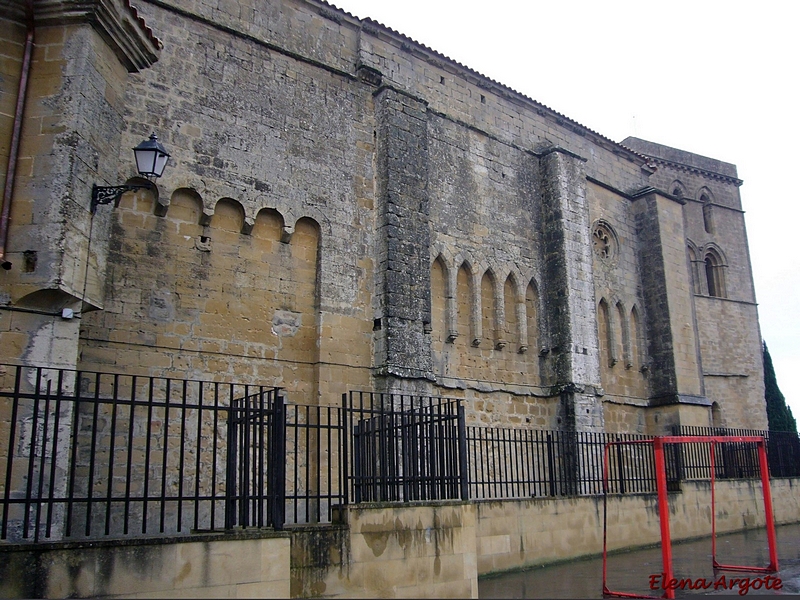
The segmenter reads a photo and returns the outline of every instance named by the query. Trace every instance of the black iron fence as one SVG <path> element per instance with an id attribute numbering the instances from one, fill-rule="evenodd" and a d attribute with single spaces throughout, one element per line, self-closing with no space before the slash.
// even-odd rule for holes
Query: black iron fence
<path id="1" fill-rule="evenodd" d="M 25 367 L 2 367 L 0 391 L 0 477 L 2 504 L 1 539 L 29 540 L 182 533 L 226 527 L 273 526 L 284 494 L 279 470 L 261 469 L 262 464 L 278 464 L 274 455 L 280 452 L 281 440 L 271 437 L 272 426 L 282 407 L 277 388 Z"/>
<path id="2" fill-rule="evenodd" d="M 673 435 L 696 436 L 757 436 L 764 437 L 767 445 L 767 457 L 771 477 L 800 477 L 800 438 L 797 432 L 772 432 L 765 430 L 707 427 L 680 426 L 673 428 Z M 728 442 L 715 445 L 714 456 L 714 478 L 723 479 L 756 478 L 760 476 L 760 469 L 757 449 L 754 444 Z M 708 444 L 692 443 L 682 445 L 680 456 L 680 478 L 685 479 L 708 479 L 710 475 L 710 466 L 711 458 Z"/>
<path id="3" fill-rule="evenodd" d="M 467 461 L 464 431 L 464 411 L 458 400 L 427 396 L 365 392 L 352 392 L 343 397 L 343 412 L 352 424 L 352 455 L 347 472 L 349 497 L 356 502 L 385 501 L 410 501 L 467 498 L 466 469 Z"/>
<path id="4" fill-rule="evenodd" d="M 346 463 L 343 459 L 346 436 L 342 433 L 346 431 L 342 407 L 332 406 L 286 405 L 285 434 L 285 445 L 282 459 L 285 464 L 285 491 L 283 512 L 284 520 L 281 524 L 328 523 L 332 520 L 335 507 L 346 503 L 345 473 Z"/>
<path id="5" fill-rule="evenodd" d="M 607 443 L 650 439 L 645 436 L 578 432 L 530 430 L 471 426 L 466 429 L 469 459 L 469 481 L 470 497 L 476 499 L 523 498 L 534 497 L 603 494 L 604 447 Z M 653 445 L 645 444 L 612 445 L 609 449 L 608 489 L 610 493 L 655 492 Z"/>
<path id="6" fill-rule="evenodd" d="M 188 380 L 12 366 L 0 366 L 0 540 L 30 541 L 147 535 L 180 535 L 197 531 L 332 522 L 336 507 L 355 502 L 400 502 L 451 499 L 499 499 L 603 494 L 603 454 L 608 443 L 607 489 L 611 493 L 650 493 L 656 491 L 653 447 L 645 436 L 487 427 L 466 424 L 460 400 L 416 395 L 349 392 L 338 407 L 286 404 L 279 388 Z M 674 432 L 678 435 L 763 435 L 766 439 L 771 476 L 800 476 L 800 443 L 797 434 L 778 434 L 759 431 L 684 427 Z M 677 490 L 681 480 L 710 477 L 709 445 L 689 444 L 666 446 L 668 485 Z M 713 463 L 717 479 L 759 477 L 758 459 L 753 444 L 717 444 Z"/>

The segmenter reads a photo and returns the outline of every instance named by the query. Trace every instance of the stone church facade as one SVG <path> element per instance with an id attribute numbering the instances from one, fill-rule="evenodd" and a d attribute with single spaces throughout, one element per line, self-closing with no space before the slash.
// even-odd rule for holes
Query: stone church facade
<path id="1" fill-rule="evenodd" d="M 349 389 L 411 392 L 464 398 L 469 421 L 522 427 L 661 434 L 678 425 L 766 428 L 759 325 L 736 166 L 636 138 L 616 142 L 369 19 L 360 20 L 320 0 L 141 0 L 135 9 L 127 0 L 2 0 L 0 94 L 0 177 L 5 188 L 0 281 L 0 352 L 5 363 L 283 386 L 291 403 L 333 404 Z M 173 156 L 156 189 L 126 193 L 118 204 L 90 210 L 92 186 L 139 182 L 130 150 L 154 130 Z"/>

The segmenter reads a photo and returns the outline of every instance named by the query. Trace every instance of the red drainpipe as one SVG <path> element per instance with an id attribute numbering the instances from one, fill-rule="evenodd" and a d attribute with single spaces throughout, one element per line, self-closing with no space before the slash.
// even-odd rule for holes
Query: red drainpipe
<path id="1" fill-rule="evenodd" d="M 34 41 L 34 23 L 33 0 L 27 0 L 27 31 L 17 100 L 12 132 L 11 147 L 10 145 L 7 173 L 0 216 L 0 266 L 6 270 L 10 270 L 12 265 L 6 258 L 6 246 L 8 235 L 9 219 L 13 189 L 15 180 L 25 102 L 27 93 L 27 88 L 31 64 L 31 58 Z"/>

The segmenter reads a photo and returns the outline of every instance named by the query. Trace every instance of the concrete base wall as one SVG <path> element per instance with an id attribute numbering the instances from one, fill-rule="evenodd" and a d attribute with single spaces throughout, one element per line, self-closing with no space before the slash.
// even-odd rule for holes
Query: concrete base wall
<path id="1" fill-rule="evenodd" d="M 62 544 L 51 544 L 35 547 L 0 548 L 0 598 L 79 598 L 96 597 L 115 598 L 287 598 L 290 593 L 289 534 L 271 534 L 248 539 L 242 536 L 200 535 L 187 539 L 181 538 Z"/>
<path id="2" fill-rule="evenodd" d="M 292 532 L 292 597 L 332 596 L 354 598 L 392 597 L 399 598 L 478 598 L 476 553 L 475 504 L 455 502 L 441 502 L 427 505 L 367 504 L 346 507 L 342 517 L 347 526 L 343 536 L 333 533 L 330 528 L 302 529 Z"/>
<path id="3" fill-rule="evenodd" d="M 130 597 L 143 598 L 216 597 L 478 597 L 477 575 L 573 559 L 602 552 L 603 499 L 594 496 L 467 503 L 447 502 L 423 505 L 369 504 L 345 507 L 337 525 L 298 527 L 283 533 L 200 535 L 188 538 L 50 544 L 41 546 L 0 546 L 0 598 Z M 657 497 L 651 494 L 609 497 L 608 507 L 608 539 L 611 550 L 658 543 L 660 539 Z M 764 526 L 765 516 L 760 481 L 717 481 L 716 486 L 717 531 L 721 533 Z M 682 482 L 683 491 L 669 496 L 671 533 L 674 541 L 711 534 L 710 484 L 706 482 Z M 778 479 L 770 482 L 776 524 L 800 522 L 800 479 Z"/>
<path id="4" fill-rule="evenodd" d="M 476 504 L 478 569 L 479 575 L 529 566 L 540 565 L 601 553 L 603 541 L 603 497 L 579 497 L 581 498 L 513 500 L 498 502 L 481 502 Z M 630 548 L 658 543 L 660 539 L 660 524 L 656 496 L 651 494 L 608 497 L 608 544 L 610 549 Z M 765 526 L 762 488 L 759 481 L 717 481 L 715 487 L 717 532 L 722 533 Z M 710 482 L 682 482 L 682 492 L 669 494 L 671 536 L 674 541 L 711 535 L 711 515 Z M 800 521 L 800 498 L 797 493 L 800 481 L 793 479 L 771 480 L 771 491 L 776 525 Z"/>

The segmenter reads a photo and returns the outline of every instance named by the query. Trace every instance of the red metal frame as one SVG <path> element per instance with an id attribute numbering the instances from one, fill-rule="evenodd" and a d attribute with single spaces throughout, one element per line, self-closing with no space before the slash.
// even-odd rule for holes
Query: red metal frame
<path id="1" fill-rule="evenodd" d="M 620 441 L 606 443 L 604 450 L 603 487 L 604 495 L 603 526 L 603 597 L 638 598 L 658 598 L 656 597 L 609 590 L 607 586 L 607 526 L 608 460 L 610 446 L 636 444 L 653 444 L 654 449 L 661 537 L 662 561 L 662 573 L 666 581 L 671 581 L 674 577 L 672 565 L 672 548 L 669 524 L 669 513 L 664 446 L 668 444 L 695 443 L 708 443 L 710 447 L 712 535 L 712 566 L 716 570 L 743 571 L 761 573 L 775 573 L 778 569 L 777 547 L 769 480 L 769 472 L 764 438 L 759 436 L 658 436 L 650 440 Z M 755 443 L 758 449 L 764 504 L 770 563 L 768 567 L 755 567 L 740 565 L 723 565 L 718 562 L 716 556 L 715 478 L 714 450 L 716 443 L 735 442 Z M 666 589 L 663 598 L 674 599 L 674 589 Z"/>

